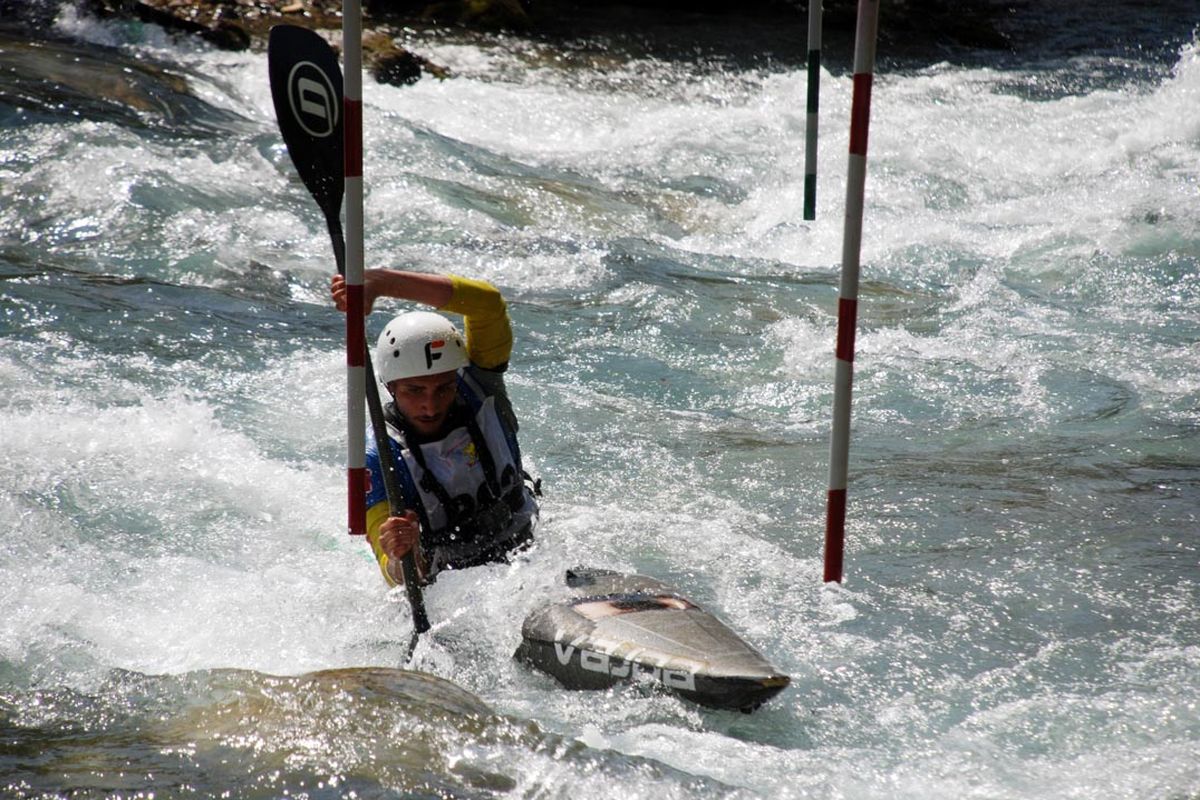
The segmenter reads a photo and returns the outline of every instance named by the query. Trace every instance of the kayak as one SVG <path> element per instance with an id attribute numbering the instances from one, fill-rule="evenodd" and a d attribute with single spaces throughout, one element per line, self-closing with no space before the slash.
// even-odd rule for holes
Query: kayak
<path id="1" fill-rule="evenodd" d="M 722 622 L 667 585 L 647 576 L 622 574 L 608 570 L 579 568 L 566 571 L 566 584 L 572 593 L 567 599 L 544 604 L 530 613 L 523 623 L 521 644 L 514 655 L 517 659 L 553 677 L 568 689 L 606 689 L 624 681 L 650 680 L 670 692 L 707 707 L 751 712 L 782 691 L 791 680 Z"/>

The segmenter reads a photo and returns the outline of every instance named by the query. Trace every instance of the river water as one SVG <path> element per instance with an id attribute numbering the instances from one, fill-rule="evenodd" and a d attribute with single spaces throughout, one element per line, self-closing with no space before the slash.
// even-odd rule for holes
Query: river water
<path id="1" fill-rule="evenodd" d="M 801 221 L 805 82 L 803 65 L 625 57 L 522 40 L 411 32 L 409 46 L 456 71 L 453 80 L 365 88 L 367 262 L 485 277 L 506 292 L 518 335 L 509 377 L 525 450 L 546 490 L 537 547 L 516 563 L 445 575 L 426 594 L 433 630 L 401 673 L 410 627 L 403 598 L 387 592 L 365 545 L 345 535 L 342 321 L 326 300 L 332 255 L 321 215 L 292 169 L 273 122 L 264 55 L 218 53 L 141 26 L 89 20 L 65 9 L 35 47 L 23 31 L 0 39 L 0 793 L 7 797 L 1165 798 L 1200 798 L 1200 47 L 1190 29 L 1147 22 L 1132 42 L 1100 12 L 1075 20 L 1070 47 L 1049 35 L 1042 50 L 955 62 L 881 60 L 872 110 L 844 584 L 820 582 L 850 86 L 844 51 L 823 74 L 818 220 Z M 728 623 L 794 678 L 792 687 L 753 715 L 711 711 L 639 687 L 571 694 L 513 661 L 522 619 L 578 563 L 642 572 L 672 583 Z M 371 336 L 398 305 L 369 317 Z"/>

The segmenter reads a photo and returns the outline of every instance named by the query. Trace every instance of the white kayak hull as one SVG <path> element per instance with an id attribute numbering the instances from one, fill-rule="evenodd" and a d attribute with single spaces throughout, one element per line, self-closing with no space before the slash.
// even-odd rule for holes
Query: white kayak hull
<path id="1" fill-rule="evenodd" d="M 566 572 L 572 597 L 536 608 L 524 621 L 521 644 L 514 656 L 555 678 L 568 689 L 606 689 L 622 682 L 649 679 L 671 692 L 708 707 L 751 711 L 783 690 L 791 680 L 726 625 L 671 588 L 652 578 L 600 570 L 577 569 Z"/>

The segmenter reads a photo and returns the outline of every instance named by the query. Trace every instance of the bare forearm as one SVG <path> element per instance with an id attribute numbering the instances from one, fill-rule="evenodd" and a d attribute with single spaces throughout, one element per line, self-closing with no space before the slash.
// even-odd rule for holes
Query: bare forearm
<path id="1" fill-rule="evenodd" d="M 447 275 L 420 273 L 389 269 L 372 269 L 365 272 L 365 280 L 367 295 L 373 299 L 384 296 L 413 301 L 440 308 L 450 301 L 453 295 L 453 283 Z"/>
<path id="2" fill-rule="evenodd" d="M 506 304 L 499 291 L 488 282 L 449 275 L 410 272 L 391 269 L 369 269 L 364 274 L 364 310 L 370 313 L 378 297 L 391 297 L 422 303 L 441 310 L 463 315 L 469 355 L 473 363 L 487 369 L 500 369 L 508 360 L 512 346 L 512 332 Z M 331 284 L 331 295 L 338 310 L 346 312 L 348 300 L 348 288 L 342 275 L 334 275 Z"/>
<path id="3" fill-rule="evenodd" d="M 487 282 L 449 275 L 417 273 L 389 269 L 367 270 L 366 279 L 367 297 L 372 300 L 380 296 L 396 297 L 427 304 L 439 309 L 463 315 L 469 354 L 473 363 L 485 368 L 494 369 L 507 362 L 512 348 L 512 332 L 506 304 L 499 291 Z"/>

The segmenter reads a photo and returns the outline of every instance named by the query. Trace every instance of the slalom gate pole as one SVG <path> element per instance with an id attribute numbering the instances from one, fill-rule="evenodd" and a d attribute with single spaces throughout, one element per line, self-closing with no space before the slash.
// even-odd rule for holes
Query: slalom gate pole
<path id="1" fill-rule="evenodd" d="M 343 4 L 343 51 L 345 66 L 343 109 L 344 115 L 344 171 L 345 187 L 347 307 L 346 311 L 348 463 L 348 504 L 349 532 L 353 535 L 364 535 L 366 531 L 365 402 L 367 388 L 365 362 L 367 349 L 365 340 L 362 151 L 362 99 L 361 0 L 346 0 Z"/>
<path id="2" fill-rule="evenodd" d="M 836 343 L 835 386 L 827 510 L 824 574 L 825 582 L 842 581 L 851 404 L 851 390 L 857 308 L 868 133 L 878 20 L 878 0 L 859 0 L 858 4 L 843 244 Z"/>
<path id="3" fill-rule="evenodd" d="M 396 468 L 387 456 L 392 454 L 373 368 L 366 360 L 364 274 L 362 91 L 362 27 L 361 0 L 343 0 L 344 109 L 344 165 L 346 225 L 347 347 L 348 378 L 351 385 L 348 413 L 350 460 L 350 497 L 351 533 L 366 534 L 365 505 L 366 486 L 364 401 L 370 408 L 371 422 L 380 457 L 391 515 L 403 514 L 403 497 Z M 404 664 L 411 660 L 420 634 L 430 630 L 414 554 L 410 552 L 402 561 L 405 589 L 411 608 L 414 627 Z"/>
<path id="4" fill-rule="evenodd" d="M 819 90 L 822 36 L 822 24 L 823 0 L 809 0 L 807 68 L 807 104 L 804 196 L 803 220 L 815 220 L 816 202 L 818 121 Z"/>

